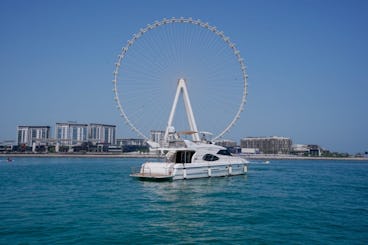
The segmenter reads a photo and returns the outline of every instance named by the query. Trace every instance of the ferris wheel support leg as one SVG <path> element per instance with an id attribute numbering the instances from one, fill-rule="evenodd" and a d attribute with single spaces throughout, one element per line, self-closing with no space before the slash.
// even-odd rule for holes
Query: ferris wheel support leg
<path id="1" fill-rule="evenodd" d="M 185 80 L 184 79 L 180 79 L 179 83 L 183 84 L 182 85 L 183 95 L 184 103 L 188 119 L 189 124 L 190 126 L 190 130 L 196 132 L 191 136 L 193 137 L 193 141 L 200 141 L 200 140 L 197 127 L 192 109 L 188 93 L 186 86 Z"/>
<path id="2" fill-rule="evenodd" d="M 178 84 L 174 100 L 169 117 L 168 124 L 167 122 L 167 127 L 165 131 L 165 135 L 164 138 L 166 142 L 168 138 L 169 129 L 172 127 L 172 124 L 174 116 L 175 113 L 178 100 L 181 90 Z"/>
<path id="3" fill-rule="evenodd" d="M 167 126 L 165 133 L 165 140 L 169 139 L 168 138 L 169 128 L 171 128 L 176 109 L 177 104 L 181 91 L 183 94 L 183 98 L 187 116 L 189 125 L 190 126 L 190 130 L 195 132 L 192 136 L 193 141 L 200 141 L 200 140 L 197 127 L 192 109 L 187 89 L 185 80 L 181 78 L 182 79 L 179 79 L 177 88 L 176 93 L 173 104 L 170 114 Z"/>

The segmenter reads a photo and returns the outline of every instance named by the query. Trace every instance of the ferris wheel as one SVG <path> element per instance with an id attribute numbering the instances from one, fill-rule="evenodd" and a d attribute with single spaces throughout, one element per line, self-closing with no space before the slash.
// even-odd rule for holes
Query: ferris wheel
<path id="1" fill-rule="evenodd" d="M 129 128 L 139 136 L 148 140 L 151 130 L 158 130 L 167 131 L 173 127 L 177 131 L 195 130 L 197 140 L 199 131 L 208 131 L 214 134 L 213 140 L 218 139 L 228 132 L 238 120 L 246 102 L 247 90 L 247 78 L 245 62 L 234 43 L 219 29 L 198 19 L 174 17 L 157 21 L 142 28 L 123 46 L 115 64 L 113 83 L 114 98 L 121 116 Z"/>

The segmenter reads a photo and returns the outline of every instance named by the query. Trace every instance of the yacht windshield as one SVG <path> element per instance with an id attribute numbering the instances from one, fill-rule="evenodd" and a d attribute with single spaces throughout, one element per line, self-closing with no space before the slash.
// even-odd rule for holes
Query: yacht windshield
<path id="1" fill-rule="evenodd" d="M 217 153 L 217 154 L 222 155 L 226 155 L 231 156 L 231 153 L 227 150 L 219 150 Z"/>
<path id="2" fill-rule="evenodd" d="M 206 154 L 203 156 L 203 160 L 208 161 L 215 161 L 219 160 L 219 157 L 216 156 L 211 154 Z"/>

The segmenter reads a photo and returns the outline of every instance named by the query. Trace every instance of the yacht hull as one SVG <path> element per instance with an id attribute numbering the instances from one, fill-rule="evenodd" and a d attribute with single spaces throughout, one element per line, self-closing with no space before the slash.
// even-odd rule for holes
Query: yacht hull
<path id="1" fill-rule="evenodd" d="M 139 173 L 135 173 L 131 174 L 132 177 L 136 177 L 143 180 L 155 180 L 159 181 L 166 180 L 170 180 L 193 179 L 198 178 L 219 177 L 239 175 L 243 175 L 247 173 L 247 164 L 245 161 L 240 163 L 210 163 L 212 164 L 205 163 L 178 163 L 156 162 L 147 162 L 142 165 Z"/>

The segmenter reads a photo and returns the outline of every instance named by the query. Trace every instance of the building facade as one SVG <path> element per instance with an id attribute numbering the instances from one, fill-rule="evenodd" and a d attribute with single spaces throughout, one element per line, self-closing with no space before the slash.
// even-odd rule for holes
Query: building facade
<path id="1" fill-rule="evenodd" d="M 266 154 L 289 154 L 291 151 L 292 142 L 290 138 L 274 136 L 270 137 L 248 137 L 243 139 L 242 138 L 240 143 L 242 149 L 244 148 L 259 149 L 260 152 Z"/>
<path id="2" fill-rule="evenodd" d="M 96 144 L 100 143 L 113 145 L 116 144 L 116 126 L 114 125 L 100 124 L 89 124 L 88 130 L 89 132 L 89 139 L 92 143 Z"/>
<path id="3" fill-rule="evenodd" d="M 129 138 L 125 139 L 117 139 L 117 145 L 122 146 L 146 146 L 147 144 L 146 145 L 146 140 L 144 139 L 140 139 Z"/>
<path id="4" fill-rule="evenodd" d="M 214 142 L 216 143 L 214 144 L 228 148 L 232 148 L 237 146 L 237 142 L 232 140 L 219 140 Z"/>
<path id="5" fill-rule="evenodd" d="M 49 138 L 50 138 L 50 126 L 18 126 L 17 129 L 17 139 L 18 145 L 22 145 L 31 146 L 35 143 L 39 145 L 40 144 L 45 144 L 47 143 Z"/>
<path id="6" fill-rule="evenodd" d="M 145 139 L 137 139 L 131 138 L 128 138 L 124 139 L 117 139 L 117 146 L 119 146 L 122 152 L 148 152 L 149 150 L 148 144 L 147 144 Z"/>
<path id="7" fill-rule="evenodd" d="M 157 143 L 161 143 L 164 139 L 165 131 L 155 130 L 151 130 L 150 133 L 150 140 Z"/>
<path id="8" fill-rule="evenodd" d="M 310 145 L 298 144 L 294 144 L 296 145 L 292 145 L 292 149 L 291 154 L 303 156 L 321 156 L 322 154 L 323 149 L 320 146 L 316 145 Z"/>
<path id="9" fill-rule="evenodd" d="M 63 146 L 68 146 L 79 145 L 84 142 L 88 141 L 88 125 L 86 124 L 81 124 L 73 122 L 68 122 L 66 123 L 56 123 L 55 132 L 55 136 L 57 143 L 58 143 Z"/>

